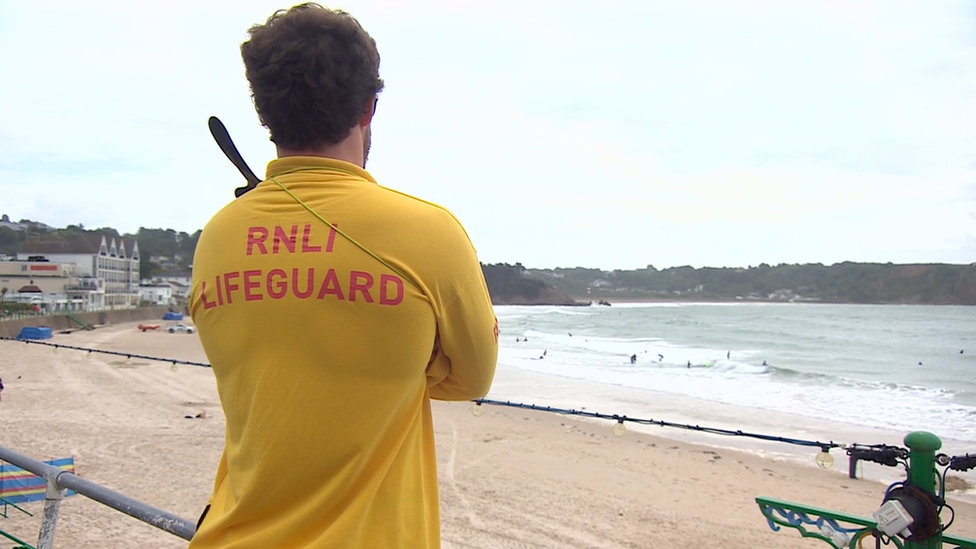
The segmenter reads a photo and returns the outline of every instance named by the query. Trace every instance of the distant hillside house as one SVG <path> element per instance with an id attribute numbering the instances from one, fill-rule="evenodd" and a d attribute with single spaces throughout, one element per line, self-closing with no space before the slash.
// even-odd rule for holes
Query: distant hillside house
<path id="1" fill-rule="evenodd" d="M 140 285 L 139 290 L 140 300 L 144 302 L 148 302 L 158 306 L 171 306 L 176 304 L 175 300 L 173 296 L 172 289 L 169 285 Z"/>
<path id="2" fill-rule="evenodd" d="M 8 221 L 0 221 L 0 227 L 4 227 L 19 232 L 23 232 L 31 229 L 37 231 L 43 231 L 47 232 L 54 231 L 55 228 L 43 223 L 31 221 L 27 221 L 23 223 L 16 223 Z"/>
<path id="3" fill-rule="evenodd" d="M 176 282 L 186 286 L 191 285 L 192 273 L 190 270 L 173 270 L 168 270 L 155 274 L 151 279 L 154 283 L 167 282 Z"/>
<path id="4" fill-rule="evenodd" d="M 102 233 L 79 233 L 66 240 L 55 240 L 45 237 L 28 240 L 25 251 L 17 254 L 19 260 L 43 258 L 52 263 L 71 263 L 75 265 L 76 282 L 64 287 L 69 300 L 83 300 L 86 310 L 119 309 L 138 307 L 139 301 L 139 256 L 138 243 L 134 241 L 128 246 L 116 231 Z"/>
<path id="5" fill-rule="evenodd" d="M 149 279 L 143 279 L 142 285 L 165 285 L 171 288 L 172 296 L 176 298 L 188 299 L 190 291 L 192 276 L 192 272 L 188 270 L 168 270 L 157 274 Z"/>
<path id="6" fill-rule="evenodd" d="M 26 224 L 10 222 L 8 221 L 0 221 L 0 227 L 9 229 L 14 231 L 21 232 L 26 231 L 28 227 Z"/>

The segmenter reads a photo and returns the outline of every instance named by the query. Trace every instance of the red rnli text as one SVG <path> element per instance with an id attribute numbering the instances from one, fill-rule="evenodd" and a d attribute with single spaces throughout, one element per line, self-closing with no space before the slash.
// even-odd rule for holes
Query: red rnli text
<path id="1" fill-rule="evenodd" d="M 316 244 L 312 236 L 312 224 L 300 225 L 266 227 L 256 226 L 248 228 L 246 242 L 246 255 L 253 255 L 309 253 L 323 252 L 332 253 L 335 242 L 336 231 L 330 228 L 328 236 L 324 243 Z"/>

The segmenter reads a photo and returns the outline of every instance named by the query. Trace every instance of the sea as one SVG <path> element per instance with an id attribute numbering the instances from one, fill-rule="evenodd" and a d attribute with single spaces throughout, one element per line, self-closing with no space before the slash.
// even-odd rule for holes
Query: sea
<path id="1" fill-rule="evenodd" d="M 489 399 L 573 409 L 842 444 L 902 444 L 905 433 L 924 429 L 941 437 L 947 455 L 976 454 L 976 306 L 865 305 L 737 302 L 733 303 L 616 303 L 583 307 L 529 306 L 496 306 L 500 335 L 498 370 Z M 627 425 L 628 427 L 703 443 L 813 461 L 808 449 L 673 429 Z M 837 467 L 847 468 L 847 458 L 836 452 Z"/>

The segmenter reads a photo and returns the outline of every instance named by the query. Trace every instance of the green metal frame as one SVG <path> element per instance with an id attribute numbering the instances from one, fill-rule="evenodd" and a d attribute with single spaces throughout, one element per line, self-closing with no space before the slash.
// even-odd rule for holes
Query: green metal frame
<path id="1" fill-rule="evenodd" d="M 33 516 L 32 514 L 24 509 L 2 497 L 0 497 L 0 504 L 2 504 L 2 509 L 4 509 L 0 513 L 4 518 L 8 518 L 7 511 L 7 507 L 9 506 L 14 508 L 29 516 Z"/>
<path id="2" fill-rule="evenodd" d="M 837 549 L 856 549 L 858 540 L 871 534 L 878 525 L 873 519 L 772 498 L 756 497 L 756 503 L 774 531 L 779 531 L 782 526 L 794 528 L 804 537 L 815 538 L 826 542 Z M 851 541 L 848 545 L 839 546 L 818 530 L 822 524 L 826 524 L 835 530 L 849 535 Z M 976 540 L 942 534 L 941 539 L 942 543 L 952 545 L 962 549 L 976 549 Z M 911 546 L 897 538 L 891 538 L 891 542 L 900 549 L 905 549 Z M 812 532 L 805 527 L 816 527 Z"/>
<path id="3" fill-rule="evenodd" d="M 0 535 L 14 542 L 15 544 L 12 549 L 35 549 L 34 547 L 23 541 L 13 536 L 2 530 L 0 530 Z"/>
<path id="4" fill-rule="evenodd" d="M 783 526 L 796 529 L 804 537 L 815 538 L 826 542 L 836 549 L 858 549 L 860 541 L 874 533 L 877 527 L 876 521 L 868 518 L 772 498 L 757 497 L 756 502 L 772 530 L 779 531 Z M 941 448 L 941 440 L 935 435 L 925 432 L 912 432 L 904 438 L 909 450 L 909 481 L 919 488 L 935 492 L 935 452 Z M 921 543 L 892 537 L 888 540 L 899 549 L 941 549 L 945 543 L 958 549 L 976 549 L 976 540 L 951 536 L 943 533 Z"/>

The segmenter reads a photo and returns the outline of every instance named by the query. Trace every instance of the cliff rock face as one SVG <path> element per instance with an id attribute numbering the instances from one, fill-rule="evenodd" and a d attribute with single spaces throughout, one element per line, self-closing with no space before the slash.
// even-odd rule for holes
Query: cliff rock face
<path id="1" fill-rule="evenodd" d="M 550 287 L 545 287 L 539 291 L 539 293 L 533 296 L 520 295 L 518 294 L 507 295 L 503 298 L 498 298 L 492 293 L 492 303 L 496 305 L 548 305 L 571 306 L 584 306 L 590 304 L 587 302 L 579 302 L 567 295 L 558 293 Z"/>
<path id="2" fill-rule="evenodd" d="M 548 283 L 541 280 L 528 278 L 524 274 L 525 269 L 519 262 L 514 265 L 504 264 L 481 265 L 493 304 L 499 305 L 508 304 L 533 305 L 582 305 L 569 296 L 558 292 Z"/>

